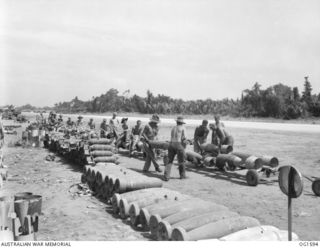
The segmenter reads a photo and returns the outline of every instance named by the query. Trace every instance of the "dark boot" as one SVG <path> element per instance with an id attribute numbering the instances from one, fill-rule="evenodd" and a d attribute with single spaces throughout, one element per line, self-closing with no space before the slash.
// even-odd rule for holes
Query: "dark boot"
<path id="1" fill-rule="evenodd" d="M 169 181 L 171 172 L 172 164 L 173 163 L 170 163 L 165 166 L 164 179 L 167 181 Z"/>
<path id="2" fill-rule="evenodd" d="M 148 156 L 147 155 L 145 162 L 143 170 L 143 172 L 148 172 L 149 169 L 151 165 L 151 158 Z"/>
<path id="3" fill-rule="evenodd" d="M 182 165 L 179 165 L 179 169 L 180 179 L 185 179 L 186 177 L 185 171 L 185 167 L 183 163 Z"/>

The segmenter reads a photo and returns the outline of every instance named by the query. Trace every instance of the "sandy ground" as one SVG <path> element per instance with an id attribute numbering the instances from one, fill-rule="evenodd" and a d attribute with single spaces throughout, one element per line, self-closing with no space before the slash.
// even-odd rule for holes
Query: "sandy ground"
<path id="1" fill-rule="evenodd" d="M 37 240 L 148 240 L 148 235 L 132 229 L 129 225 L 111 215 L 107 205 L 92 196 L 75 197 L 69 193 L 70 186 L 80 182 L 81 170 L 77 165 L 73 165 L 59 158 L 52 162 L 47 162 L 44 158 L 49 152 L 42 148 L 22 148 L 10 147 L 11 142 L 19 137 L 7 134 L 5 153 L 5 163 L 9 168 L 10 178 L 5 185 L 5 190 L 12 192 L 30 191 L 43 196 L 43 214 L 40 221 L 40 229 Z M 207 169 L 199 169 L 189 166 L 186 180 L 179 180 L 177 167 L 172 169 L 172 179 L 168 182 L 164 182 L 164 186 L 200 198 L 228 206 L 232 210 L 244 215 L 255 217 L 263 224 L 273 225 L 282 229 L 287 229 L 287 198 L 280 190 L 276 181 L 263 182 L 256 187 L 249 187 L 241 176 L 229 176 Z M 257 154 L 269 154 L 280 158 L 280 165 L 293 165 L 306 175 L 320 177 L 320 156 L 319 152 L 320 138 L 319 133 L 287 132 L 283 131 L 234 128 L 229 128 L 236 141 L 234 150 L 250 152 Z M 320 240 L 320 198 L 313 195 L 310 181 L 304 180 L 304 191 L 300 198 L 293 200 L 293 231 L 297 233 L 302 240 Z M 142 171 L 143 161 L 135 158 L 129 158 L 122 156 L 120 159 L 121 165 L 138 171 Z M 162 127 L 160 134 L 162 139 L 168 139 L 169 127 Z M 152 167 L 148 176 L 158 177 L 163 175 L 154 172 Z M 193 132 L 193 128 L 188 128 L 188 133 L 190 137 Z"/>

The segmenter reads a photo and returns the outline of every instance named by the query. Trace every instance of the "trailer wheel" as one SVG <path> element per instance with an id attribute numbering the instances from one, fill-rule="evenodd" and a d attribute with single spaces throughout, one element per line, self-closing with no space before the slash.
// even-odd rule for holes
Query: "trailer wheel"
<path id="1" fill-rule="evenodd" d="M 259 182 L 259 176 L 256 170 L 251 169 L 249 170 L 248 171 L 246 175 L 246 180 L 248 185 L 251 186 L 257 186 Z"/>
<path id="2" fill-rule="evenodd" d="M 320 196 L 320 179 L 316 179 L 312 184 L 312 189 L 315 195 Z"/>

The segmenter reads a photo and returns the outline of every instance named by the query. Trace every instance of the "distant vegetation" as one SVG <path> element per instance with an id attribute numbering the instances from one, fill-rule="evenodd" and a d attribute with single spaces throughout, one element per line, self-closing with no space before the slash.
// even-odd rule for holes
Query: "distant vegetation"
<path id="1" fill-rule="evenodd" d="M 143 97 L 136 95 L 126 97 L 126 92 L 120 96 L 118 90 L 112 88 L 100 96 L 94 97 L 88 101 L 80 101 L 77 96 L 69 102 L 64 102 L 55 104 L 54 108 L 57 112 L 68 113 L 86 112 L 99 113 L 114 111 L 123 112 L 135 112 L 149 114 L 153 113 L 164 114 L 216 114 L 227 115 L 237 117 L 270 117 L 288 119 L 295 119 L 301 117 L 320 117 L 320 94 L 312 94 L 312 87 L 306 76 L 302 94 L 300 94 L 297 87 L 292 88 L 280 83 L 272 86 L 266 89 L 262 89 L 260 83 L 255 83 L 251 89 L 247 89 L 243 91 L 240 99 L 235 100 L 231 99 L 215 100 L 210 99 L 202 100 L 193 100 L 187 101 L 180 99 L 174 99 L 168 96 L 160 94 L 155 95 L 148 90 L 147 95 Z"/>
<path id="2" fill-rule="evenodd" d="M 168 96 L 161 94 L 155 95 L 148 90 L 145 98 L 137 95 L 128 96 L 129 90 L 120 95 L 118 90 L 112 88 L 100 96 L 94 97 L 90 100 L 86 101 L 79 100 L 77 96 L 72 100 L 68 102 L 61 102 L 54 105 L 53 110 L 63 113 L 80 113 L 78 112 L 102 113 L 115 111 L 120 112 L 134 112 L 146 114 L 156 113 L 161 114 L 184 114 L 193 115 L 220 114 L 224 116 L 241 117 L 269 117 L 287 119 L 291 119 L 311 117 L 320 117 L 320 94 L 313 94 L 311 84 L 306 76 L 303 91 L 300 95 L 297 87 L 290 87 L 280 83 L 262 90 L 260 83 L 255 83 L 251 89 L 247 89 L 242 92 L 241 98 L 235 100 L 226 98 L 222 100 L 214 100 L 210 99 L 202 100 L 193 100 L 187 101 L 180 99 L 174 99 Z M 29 110 L 36 111 L 40 110 L 28 104 L 19 108 L 20 111 Z M 46 107 L 41 110 L 52 110 Z"/>
<path id="3" fill-rule="evenodd" d="M 12 105 L 8 105 L 2 106 L 0 108 L 0 113 L 3 113 L 4 111 L 11 110 L 15 109 L 13 110 L 20 112 L 36 112 L 49 111 L 54 109 L 51 107 L 37 107 L 30 105 L 32 104 L 27 104 L 22 106 L 16 107 Z"/>

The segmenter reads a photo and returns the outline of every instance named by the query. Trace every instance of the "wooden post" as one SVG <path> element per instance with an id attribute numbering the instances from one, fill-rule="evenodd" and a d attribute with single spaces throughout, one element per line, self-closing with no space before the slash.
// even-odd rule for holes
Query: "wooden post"
<path id="1" fill-rule="evenodd" d="M 291 167 L 289 171 L 288 178 L 288 241 L 292 241 L 292 197 L 296 197 L 294 182 L 295 170 Z"/>
<path id="2" fill-rule="evenodd" d="M 288 241 L 292 241 L 292 208 L 291 204 L 292 200 L 291 196 L 289 194 L 288 199 Z"/>

